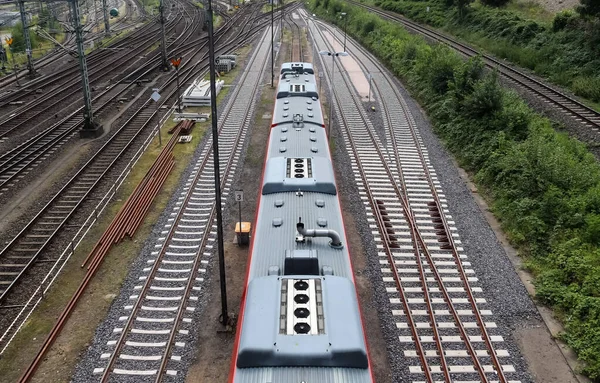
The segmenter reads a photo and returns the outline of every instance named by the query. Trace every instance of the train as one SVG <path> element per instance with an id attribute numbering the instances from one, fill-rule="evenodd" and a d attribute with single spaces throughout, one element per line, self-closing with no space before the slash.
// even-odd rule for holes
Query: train
<path id="1" fill-rule="evenodd" d="M 254 225 L 254 233 L 251 239 L 245 286 L 241 305 L 229 379 L 230 383 L 282 383 L 373 382 L 373 376 L 347 242 L 343 219 L 313 65 L 306 62 L 288 62 L 281 66 Z"/>

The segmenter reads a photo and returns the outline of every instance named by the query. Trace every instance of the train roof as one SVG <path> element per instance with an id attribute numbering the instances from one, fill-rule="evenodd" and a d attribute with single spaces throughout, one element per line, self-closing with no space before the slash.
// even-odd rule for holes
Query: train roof
<path id="1" fill-rule="evenodd" d="M 283 74 L 287 72 L 305 73 L 314 74 L 314 69 L 312 63 L 302 62 L 290 63 L 292 62 L 288 62 L 282 64 L 280 73 Z"/>

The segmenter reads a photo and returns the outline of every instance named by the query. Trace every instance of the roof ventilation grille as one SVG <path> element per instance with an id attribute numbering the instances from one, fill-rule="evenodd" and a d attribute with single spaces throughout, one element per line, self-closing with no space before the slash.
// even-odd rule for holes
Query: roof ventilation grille
<path id="1" fill-rule="evenodd" d="M 293 127 L 298 131 L 304 126 L 303 119 L 303 115 L 301 114 L 294 114 L 293 117 Z"/>
<path id="2" fill-rule="evenodd" d="M 311 158 L 288 158 L 287 161 L 286 178 L 312 178 Z"/>
<path id="3" fill-rule="evenodd" d="M 281 312 L 280 333 L 288 335 L 319 335 L 325 333 L 324 323 L 323 306 L 322 287 L 320 279 L 283 279 L 281 287 Z"/>

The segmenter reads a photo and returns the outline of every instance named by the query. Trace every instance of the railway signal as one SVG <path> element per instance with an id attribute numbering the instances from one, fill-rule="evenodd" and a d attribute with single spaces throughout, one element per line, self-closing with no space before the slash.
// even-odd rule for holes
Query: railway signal
<path id="1" fill-rule="evenodd" d="M 182 58 L 178 57 L 179 58 L 171 58 L 170 60 L 171 64 L 175 67 L 176 71 L 177 92 L 177 112 L 181 114 L 181 108 L 180 91 L 180 87 L 178 71 Z"/>
<path id="2" fill-rule="evenodd" d="M 20 86 L 18 78 L 18 74 L 17 70 L 18 68 L 15 62 L 15 58 L 14 55 L 12 48 L 13 41 L 14 41 L 12 37 L 7 37 L 6 36 L 5 41 L 9 47 L 10 53 L 11 51 L 11 56 L 13 64 L 13 69 L 17 86 Z"/>

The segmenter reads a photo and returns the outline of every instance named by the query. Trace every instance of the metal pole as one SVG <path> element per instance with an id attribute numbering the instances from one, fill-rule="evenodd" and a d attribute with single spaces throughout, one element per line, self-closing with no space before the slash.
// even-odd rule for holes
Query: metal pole
<path id="1" fill-rule="evenodd" d="M 26 50 L 27 60 L 28 64 L 27 65 L 30 76 L 35 76 L 35 70 L 32 57 L 32 49 L 30 36 L 28 23 L 25 8 L 25 4 L 24 0 L 19 0 L 19 5 L 22 24 L 23 30 L 23 34 L 26 46 Z"/>
<path id="2" fill-rule="evenodd" d="M 331 52 L 332 60 L 332 65 L 331 84 L 331 88 L 330 92 L 331 96 L 331 103 L 329 111 L 329 126 L 327 136 L 329 137 L 331 133 L 332 123 L 332 119 L 334 100 L 334 76 L 335 70 L 334 72 L 335 67 L 334 64 L 335 54 Z"/>
<path id="3" fill-rule="evenodd" d="M 102 0 L 103 15 L 104 21 L 105 33 L 108 34 L 110 33 L 110 27 L 108 15 L 107 2 L 106 0 Z"/>
<path id="4" fill-rule="evenodd" d="M 271 78 L 271 88 L 275 87 L 274 86 L 274 0 L 270 0 L 271 2 L 271 71 L 272 69 Z"/>
<path id="5" fill-rule="evenodd" d="M 176 68 L 176 75 L 177 93 L 177 112 L 180 113 L 181 113 L 181 104 L 180 89 L 180 85 L 178 71 L 179 65 L 177 65 Z"/>
<path id="6" fill-rule="evenodd" d="M 80 23 L 80 18 L 79 5 L 77 0 L 70 0 L 70 2 L 72 9 L 73 22 L 76 35 L 76 39 L 80 69 L 82 73 L 82 78 L 84 98 L 84 130 L 89 129 L 95 129 L 96 127 L 93 120 L 93 114 L 91 102 L 91 95 L 89 83 L 87 67 L 83 43 L 82 27 Z"/>
<path id="7" fill-rule="evenodd" d="M 242 228 L 242 218 L 241 205 L 241 201 L 238 201 L 239 207 L 239 229 L 240 231 L 239 234 L 241 238 Z"/>
<path id="8" fill-rule="evenodd" d="M 18 78 L 18 73 L 13 50 L 11 46 L 9 46 L 9 49 L 11 53 L 11 56 L 13 64 L 13 70 L 15 75 L 15 79 L 18 87 L 20 84 Z"/>
<path id="9" fill-rule="evenodd" d="M 164 5 L 163 0 L 160 0 L 159 5 L 160 18 L 161 28 L 161 50 L 162 62 L 163 70 L 168 70 L 169 66 L 167 60 L 166 42 L 165 33 L 164 7 Z"/>
<path id="10" fill-rule="evenodd" d="M 220 278 L 221 298 L 222 307 L 221 320 L 221 324 L 227 325 L 228 321 L 226 285 L 225 266 L 223 242 L 223 234 L 221 206 L 221 197 L 220 174 L 219 164 L 218 141 L 217 113 L 216 96 L 215 59 L 214 47 L 213 22 L 212 0 L 208 0 L 208 23 L 209 51 L 210 82 L 211 96 L 211 114 L 213 146 L 214 171 L 215 185 L 215 197 L 217 217 L 217 234 Z"/>
<path id="11" fill-rule="evenodd" d="M 347 19 L 347 15 L 345 15 L 344 18 L 345 19 L 344 26 L 344 47 L 343 51 L 346 52 L 346 33 Z"/>
<path id="12" fill-rule="evenodd" d="M 6 51 L 2 45 L 0 40 L 0 58 L 1 68 L 0 68 L 3 72 L 6 68 L 6 65 L 7 55 Z"/>
<path id="13" fill-rule="evenodd" d="M 368 98 L 368 102 L 370 102 L 371 85 L 371 83 L 372 76 L 369 72 L 368 77 L 369 75 L 369 87 Z"/>

